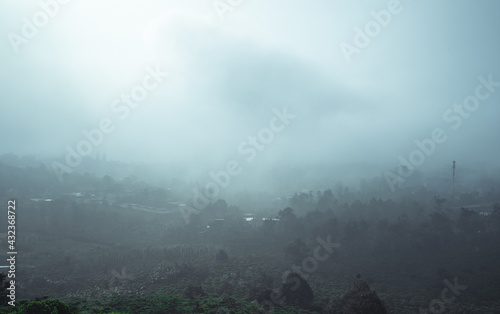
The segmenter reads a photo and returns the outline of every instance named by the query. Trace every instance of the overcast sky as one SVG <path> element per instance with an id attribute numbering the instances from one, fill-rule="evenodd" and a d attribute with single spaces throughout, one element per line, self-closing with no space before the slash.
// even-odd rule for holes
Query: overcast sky
<path id="1" fill-rule="evenodd" d="M 276 165 L 365 163 L 381 171 L 398 166 L 400 155 L 406 158 L 417 148 L 415 140 L 429 138 L 435 128 L 445 131 L 446 141 L 437 144 L 422 166 L 438 166 L 454 159 L 469 163 L 494 165 L 500 153 L 500 86 L 481 87 L 479 105 L 473 103 L 480 76 L 500 83 L 500 2 L 496 1 L 348 1 L 232 0 L 181 1 L 73 0 L 66 4 L 45 0 L 50 16 L 44 12 L 38 1 L 0 0 L 0 145 L 0 152 L 64 157 L 68 146 L 74 149 L 86 138 L 81 131 L 97 128 L 103 119 L 113 124 L 93 152 L 105 152 L 110 159 L 126 161 L 181 162 L 216 171 L 232 159 L 247 164 L 251 158 L 253 172 L 264 172 Z M 287 125 L 275 119 L 275 126 L 280 128 L 262 151 L 250 145 L 247 138 L 269 128 L 275 110 L 282 111 L 284 107 L 292 117 Z M 122 94 L 140 91 L 144 80 L 150 85 L 147 98 L 131 107 L 121 100 Z M 454 112 L 453 105 L 462 103 L 468 96 L 472 111 Z M 157 71 L 156 80 L 150 75 Z"/>

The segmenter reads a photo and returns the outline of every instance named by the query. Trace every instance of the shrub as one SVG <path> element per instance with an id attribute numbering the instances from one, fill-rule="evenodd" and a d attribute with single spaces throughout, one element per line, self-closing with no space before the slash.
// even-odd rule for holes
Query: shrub
<path id="1" fill-rule="evenodd" d="M 361 279 L 361 275 L 358 274 L 353 284 L 353 288 L 342 298 L 341 305 L 341 309 L 340 313 L 345 314 L 386 314 L 387 310 L 385 304 L 380 300 L 375 291 L 370 289 L 369 285 L 365 281 Z"/>
<path id="2" fill-rule="evenodd" d="M 59 300 L 55 299 L 45 299 L 39 300 L 32 301 L 22 305 L 17 313 L 24 314 L 69 314 L 73 313 L 70 308 L 67 304 Z"/>
<path id="3" fill-rule="evenodd" d="M 202 297 L 206 296 L 206 294 L 202 288 L 201 286 L 197 286 L 189 285 L 186 289 L 184 295 L 186 297 L 190 299 L 193 299 L 198 297 Z"/>
<path id="4" fill-rule="evenodd" d="M 286 277 L 285 281 L 280 288 L 280 293 L 284 298 L 285 304 L 304 308 L 308 308 L 311 304 L 314 298 L 313 292 L 310 286 L 306 280 L 299 274 L 295 272 L 290 272 Z"/>

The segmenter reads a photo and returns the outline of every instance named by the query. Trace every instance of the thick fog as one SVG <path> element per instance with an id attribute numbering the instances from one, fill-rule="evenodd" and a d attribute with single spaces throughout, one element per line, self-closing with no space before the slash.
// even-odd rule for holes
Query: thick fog
<path id="1" fill-rule="evenodd" d="M 494 1 L 438 1 L 314 1 L 232 1 L 233 5 L 210 1 L 152 1 L 69 1 L 42 8 L 37 2 L 0 1 L 0 33 L 4 34 L 0 46 L 0 114 L 1 153 L 32 155 L 57 161 L 55 172 L 63 173 L 78 169 L 78 157 L 106 155 L 108 160 L 161 164 L 168 168 L 183 168 L 181 176 L 188 180 L 206 180 L 209 171 L 224 170 L 229 162 L 236 161 L 241 169 L 235 184 L 250 189 L 287 182 L 287 173 L 300 170 L 304 181 L 319 186 L 342 179 L 383 174 L 403 164 L 400 155 L 420 170 L 449 168 L 453 159 L 460 165 L 483 168 L 498 166 L 500 47 L 498 37 L 500 4 Z"/>
<path id="2" fill-rule="evenodd" d="M 500 1 L 350 0 L 259 0 L 46 0 L 28 1 L 0 0 L 0 256 L 0 313 L 304 313 L 331 314 L 454 313 L 471 314 L 500 313 L 500 250 L 500 36 Z"/>

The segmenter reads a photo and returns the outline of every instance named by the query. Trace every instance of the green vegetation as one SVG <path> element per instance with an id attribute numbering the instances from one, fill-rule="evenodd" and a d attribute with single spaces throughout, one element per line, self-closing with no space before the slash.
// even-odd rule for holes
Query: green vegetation
<path id="1" fill-rule="evenodd" d="M 16 307 L 0 307 L 0 313 L 17 314 L 68 314 L 73 313 L 92 314 L 97 313 L 120 314 L 133 314 L 146 313 L 150 314 L 161 313 L 231 313 L 264 313 L 264 310 L 260 309 L 250 302 L 226 297 L 222 298 L 206 297 L 201 297 L 192 299 L 179 295 L 149 295 L 147 296 L 116 296 L 108 298 L 90 298 L 86 300 L 71 300 L 66 303 L 56 299 L 52 299 L 44 298 L 33 301 L 22 301 L 18 303 Z M 287 306 L 276 306 L 270 313 L 314 313 L 309 311 Z"/>

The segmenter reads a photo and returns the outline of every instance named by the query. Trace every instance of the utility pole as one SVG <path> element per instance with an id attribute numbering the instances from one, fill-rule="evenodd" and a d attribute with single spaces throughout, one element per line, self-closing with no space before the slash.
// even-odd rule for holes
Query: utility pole
<path id="1" fill-rule="evenodd" d="M 455 200 L 455 170 L 456 166 L 455 165 L 455 161 L 453 161 L 453 168 L 452 166 L 453 172 L 453 185 L 452 189 L 453 201 Z"/>

